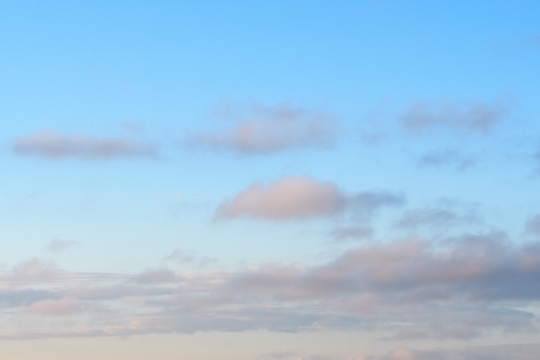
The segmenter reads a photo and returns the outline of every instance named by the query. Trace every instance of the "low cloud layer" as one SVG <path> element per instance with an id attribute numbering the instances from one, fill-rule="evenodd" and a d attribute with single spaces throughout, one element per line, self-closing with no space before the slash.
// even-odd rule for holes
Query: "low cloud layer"
<path id="1" fill-rule="evenodd" d="M 339 214 L 351 209 L 364 213 L 370 213 L 382 206 L 400 205 L 403 201 L 402 196 L 389 193 L 366 192 L 349 195 L 342 192 L 333 182 L 321 182 L 307 176 L 297 177 L 288 176 L 268 185 L 257 183 L 236 195 L 232 200 L 223 202 L 216 211 L 216 218 L 221 220 L 244 217 L 271 220 L 303 219 L 320 216 L 330 216 Z"/>
<path id="2" fill-rule="evenodd" d="M 155 157 L 156 153 L 155 149 L 149 145 L 126 139 L 98 137 L 92 135 L 82 134 L 75 134 L 65 135 L 52 131 L 39 131 L 32 134 L 15 139 L 12 149 L 15 154 L 25 156 L 33 156 L 50 159 L 77 158 L 87 160 L 96 160 L 109 159 L 123 157 Z"/>
<path id="3" fill-rule="evenodd" d="M 540 351 L 540 344 L 507 344 L 503 345 L 483 346 L 473 346 L 449 349 L 416 350 L 414 349 L 403 347 L 393 350 L 382 356 L 368 356 L 370 355 L 344 357 L 336 356 L 326 356 L 311 354 L 305 354 L 294 351 L 280 351 L 263 354 L 258 357 L 258 359 L 284 360 L 489 360 L 536 360 Z"/>
<path id="4" fill-rule="evenodd" d="M 479 102 L 452 102 L 440 100 L 426 100 L 420 101 L 413 105 L 400 116 L 399 120 L 404 130 L 410 133 L 420 133 L 427 130 L 440 128 L 454 131 L 462 134 L 479 133 L 485 134 L 490 132 L 496 124 L 500 122 L 508 113 L 508 106 L 501 102 L 496 102 L 491 104 Z"/>
<path id="5" fill-rule="evenodd" d="M 35 259 L 18 265 L 0 274 L 0 324 L 11 324 L 0 328 L 0 339 L 69 336 L 108 336 L 175 332 L 267 330 L 285 332 L 355 329 L 359 331 L 378 331 L 384 338 L 405 340 L 426 338 L 467 340 L 497 331 L 512 333 L 534 333 L 538 331 L 539 320 L 535 314 L 525 309 L 539 306 L 540 243 L 536 242 L 520 245 L 513 244 L 504 233 L 493 232 L 465 235 L 436 242 L 421 239 L 391 243 L 369 243 L 357 248 L 348 250 L 333 260 L 317 265 L 270 263 L 235 271 L 178 273 L 166 268 L 150 270 L 136 275 L 83 273 L 61 270 Z"/>
<path id="6" fill-rule="evenodd" d="M 298 148 L 309 148 L 328 147 L 334 143 L 336 135 L 335 120 L 330 116 L 284 105 L 275 107 L 255 106 L 247 114 L 243 114 L 234 126 L 214 131 L 194 134 L 190 139 L 193 144 L 205 146 L 215 149 L 223 149 L 245 154 L 254 154 L 271 153 Z"/>

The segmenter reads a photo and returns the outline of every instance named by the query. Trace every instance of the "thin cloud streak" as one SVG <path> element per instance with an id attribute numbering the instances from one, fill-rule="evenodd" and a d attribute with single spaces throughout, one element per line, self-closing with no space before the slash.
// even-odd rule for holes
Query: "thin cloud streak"
<path id="1" fill-rule="evenodd" d="M 476 133 L 487 134 L 508 114 L 508 106 L 504 103 L 499 101 L 492 104 L 477 102 L 452 102 L 441 100 L 423 100 L 414 104 L 399 117 L 399 121 L 404 130 L 412 134 L 418 134 L 433 129 L 448 129 L 463 134 L 469 134 Z"/>
<path id="2" fill-rule="evenodd" d="M 98 137 L 92 135 L 82 134 L 75 134 L 65 135 L 52 131 L 39 131 L 32 134 L 15 139 L 12 149 L 15 154 L 23 156 L 33 156 L 53 160 L 68 158 L 76 158 L 86 160 L 101 160 L 124 157 L 125 158 L 134 158 L 138 157 L 147 158 L 153 158 L 157 156 L 156 150 L 152 146 L 127 139 Z"/>
<path id="3" fill-rule="evenodd" d="M 77 242 L 70 240 L 52 239 L 49 243 L 45 248 L 49 251 L 55 253 L 60 252 L 76 245 L 78 243 Z"/>
<path id="4" fill-rule="evenodd" d="M 244 154 L 266 154 L 301 148 L 322 148 L 332 146 L 336 139 L 336 122 L 332 116 L 308 111 L 286 105 L 281 105 L 276 107 L 254 106 L 251 111 L 232 127 L 216 131 L 196 133 L 190 136 L 189 142 L 194 145 L 203 146 L 218 150 L 228 150 Z"/>

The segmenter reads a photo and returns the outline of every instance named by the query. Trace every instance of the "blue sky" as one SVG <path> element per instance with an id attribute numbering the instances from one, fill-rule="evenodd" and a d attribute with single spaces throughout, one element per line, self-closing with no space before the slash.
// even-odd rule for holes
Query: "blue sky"
<path id="1" fill-rule="evenodd" d="M 513 357 L 516 351 L 534 355 L 538 346 L 539 292 L 531 290 L 540 272 L 540 207 L 537 197 L 540 166 L 540 5 L 536 1 L 362 1 L 100 2 L 1 2 L 0 7 L 0 118 L 3 126 L 0 135 L 0 241 L 2 351 L 17 359 L 73 358 L 64 348 L 84 348 L 88 359 L 180 358 L 215 359 L 409 359 L 497 356 Z M 342 347 L 320 345 L 326 335 Z"/>

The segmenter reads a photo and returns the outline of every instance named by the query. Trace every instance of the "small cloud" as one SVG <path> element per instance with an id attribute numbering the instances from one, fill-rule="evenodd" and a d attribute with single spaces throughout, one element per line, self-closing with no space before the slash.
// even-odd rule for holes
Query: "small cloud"
<path id="1" fill-rule="evenodd" d="M 134 277 L 134 281 L 141 283 L 147 283 L 154 284 L 171 282 L 175 282 L 179 280 L 179 276 L 171 270 L 167 269 L 158 269 L 154 270 L 149 270 L 142 273 Z"/>
<path id="2" fill-rule="evenodd" d="M 525 226 L 527 234 L 528 233 L 533 234 L 540 235 L 540 215 L 537 215 L 528 220 Z"/>
<path id="3" fill-rule="evenodd" d="M 470 211 L 464 214 L 461 214 L 451 209 L 443 208 L 425 207 L 427 208 L 422 208 L 405 211 L 401 218 L 395 225 L 396 227 L 404 229 L 415 229 L 419 227 L 440 227 L 477 222 L 479 220 L 477 216 Z"/>
<path id="4" fill-rule="evenodd" d="M 49 244 L 45 246 L 46 249 L 50 251 L 55 253 L 58 252 L 65 250 L 77 244 L 75 241 L 68 240 L 54 239 L 52 240 L 51 240 Z"/>
<path id="5" fill-rule="evenodd" d="M 82 134 L 63 135 L 53 131 L 39 131 L 29 135 L 17 138 L 14 143 L 12 149 L 15 154 L 26 156 L 34 156 L 49 159 L 77 158 L 87 160 L 99 160 L 116 158 L 121 157 L 156 157 L 156 152 L 154 148 L 148 145 L 122 138 L 108 138 Z"/>
<path id="6" fill-rule="evenodd" d="M 69 315 L 76 312 L 80 310 L 80 304 L 76 298 L 63 298 L 61 299 L 48 299 L 34 302 L 27 308 L 27 313 L 38 315 L 53 316 L 62 316 Z"/>
<path id="7" fill-rule="evenodd" d="M 336 124 L 332 116 L 316 113 L 286 105 L 282 105 L 274 107 L 260 106 L 255 106 L 246 114 L 240 115 L 240 119 L 235 126 L 217 131 L 204 133 L 197 133 L 191 136 L 189 141 L 193 144 L 205 146 L 215 149 L 222 149 L 229 150 L 244 154 L 256 154 L 273 153 L 298 148 L 312 148 L 327 147 L 335 143 L 336 131 Z M 228 112 L 225 116 L 231 116 Z"/>
<path id="8" fill-rule="evenodd" d="M 182 250 L 178 249 L 176 249 L 169 255 L 164 258 L 164 260 L 168 261 L 172 261 L 181 263 L 185 263 L 193 261 L 194 259 L 193 255 L 189 254 Z"/>
<path id="9" fill-rule="evenodd" d="M 422 155 L 418 160 L 420 166 L 427 166 L 431 167 L 438 166 L 453 166 L 459 170 L 463 170 L 475 164 L 477 160 L 474 156 L 464 156 L 457 152 L 449 149 L 443 149 L 445 150 L 434 151 L 428 152 Z"/>
<path id="10" fill-rule="evenodd" d="M 223 202 L 215 212 L 216 219 L 220 220 L 244 217 L 269 220 L 305 219 L 314 217 L 338 215 L 346 210 L 353 210 L 367 216 L 381 206 L 388 206 L 397 205 L 403 202 L 403 197 L 389 193 L 364 192 L 355 194 L 351 196 L 344 194 L 333 182 L 320 182 L 308 176 L 295 177 L 287 176 L 271 184 L 267 185 L 257 183 L 241 192 L 232 200 Z"/>
<path id="11" fill-rule="evenodd" d="M 14 267 L 11 273 L 11 278 L 16 281 L 47 281 L 56 278 L 59 274 L 57 269 L 52 264 L 46 263 L 41 260 L 37 258 L 33 258 L 33 259 L 23 262 L 18 265 Z"/>
<path id="12" fill-rule="evenodd" d="M 465 134 L 476 133 L 488 134 L 496 124 L 500 122 L 508 112 L 508 106 L 501 102 L 496 102 L 492 104 L 477 102 L 451 102 L 440 100 L 425 100 L 418 102 L 410 107 L 399 119 L 403 129 L 410 133 L 420 133 L 431 129 L 444 128 Z"/>
<path id="13" fill-rule="evenodd" d="M 333 215 L 343 210 L 347 200 L 334 183 L 328 182 L 319 182 L 307 176 L 299 177 L 287 176 L 267 186 L 257 183 L 238 194 L 232 201 L 227 201 L 220 205 L 216 212 L 216 218 L 221 219 L 230 219 L 240 217 L 249 217 L 274 220 L 280 220 Z"/>
<path id="14" fill-rule="evenodd" d="M 362 226 L 357 227 L 352 227 L 340 228 L 333 230 L 329 235 L 333 237 L 338 241 L 345 241 L 350 239 L 363 240 L 368 239 L 372 239 L 374 231 L 372 227 Z"/>

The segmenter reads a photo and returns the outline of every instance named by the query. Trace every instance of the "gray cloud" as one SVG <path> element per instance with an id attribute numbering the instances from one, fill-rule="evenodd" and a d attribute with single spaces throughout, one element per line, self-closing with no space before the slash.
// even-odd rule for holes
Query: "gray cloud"
<path id="1" fill-rule="evenodd" d="M 443 128 L 459 132 L 463 134 L 474 133 L 489 133 L 495 125 L 501 121 L 508 112 L 508 106 L 501 102 L 496 102 L 492 104 L 477 102 L 451 102 L 440 100 L 426 100 L 420 101 L 413 105 L 398 118 L 403 128 L 410 133 L 419 133 L 430 129 Z"/>
<path id="2" fill-rule="evenodd" d="M 357 248 L 348 250 L 333 260 L 317 265 L 267 263 L 246 269 L 225 272 L 205 271 L 179 274 L 167 268 L 149 270 L 137 275 L 82 273 L 59 270 L 36 259 L 20 264 L 0 275 L 0 322 L 31 317 L 45 317 L 47 321 L 16 321 L 0 330 L 0 339 L 67 336 L 105 336 L 176 332 L 265 330 L 283 332 L 310 331 L 329 329 L 351 329 L 383 332 L 386 338 L 406 340 L 424 338 L 447 339 L 470 339 L 497 330 L 516 333 L 537 331 L 538 318 L 532 313 L 522 309 L 540 303 L 540 289 L 537 285 L 540 274 L 540 243 L 517 244 L 510 241 L 504 233 L 493 232 L 465 235 L 436 242 L 425 240 L 367 243 Z"/>
<path id="3" fill-rule="evenodd" d="M 418 161 L 419 165 L 424 166 L 453 166 L 459 170 L 463 170 L 475 164 L 477 160 L 475 156 L 465 156 L 455 151 L 447 149 L 436 151 L 428 152 L 419 157 Z"/>
<path id="4" fill-rule="evenodd" d="M 366 226 L 355 226 L 353 227 L 347 227 L 335 229 L 330 232 L 330 236 L 334 237 L 338 241 L 344 241 L 350 239 L 354 239 L 363 240 L 372 238 L 374 231 L 372 227 Z"/>
<path id="5" fill-rule="evenodd" d="M 256 183 L 238 194 L 231 200 L 223 202 L 217 209 L 215 213 L 217 219 L 230 219 L 242 217 L 271 220 L 278 220 L 301 219 L 320 216 L 333 216 L 350 210 L 365 216 L 384 206 L 395 206 L 404 203 L 403 196 L 385 192 L 363 192 L 352 195 L 345 194 L 334 184 L 330 182 L 321 182 L 307 176 L 296 177 L 288 176 L 282 178 L 277 181 L 266 186 L 260 183 Z"/>
<path id="6" fill-rule="evenodd" d="M 525 227 L 527 232 L 533 234 L 540 234 L 540 215 L 536 215 L 527 221 Z"/>
<path id="7" fill-rule="evenodd" d="M 69 240 L 53 239 L 44 247 L 48 250 L 52 252 L 59 252 L 67 249 L 77 244 L 75 243 L 77 242 Z"/>
<path id="8" fill-rule="evenodd" d="M 180 249 L 175 249 L 172 253 L 165 257 L 164 260 L 168 261 L 172 261 L 182 263 L 192 262 L 194 260 L 194 256 Z"/>
<path id="9" fill-rule="evenodd" d="M 540 351 L 540 344 L 503 344 L 499 345 L 471 346 L 446 349 L 442 348 L 425 350 L 420 350 L 404 347 L 395 349 L 382 356 L 365 355 L 344 357 L 336 356 L 324 356 L 312 354 L 305 354 L 294 351 L 279 351 L 258 355 L 259 359 L 309 360 L 411 360 L 510 360 L 536 360 Z"/>
<path id="10" fill-rule="evenodd" d="M 446 227 L 473 223 L 479 221 L 478 216 L 473 211 L 469 210 L 464 213 L 459 212 L 449 208 L 439 207 L 424 207 L 405 211 L 400 219 L 395 224 L 396 227 L 404 229 L 416 229 L 420 227 Z"/>
<path id="11" fill-rule="evenodd" d="M 215 149 L 224 149 L 246 154 L 255 154 L 272 153 L 297 148 L 307 148 L 328 147 L 334 143 L 336 135 L 336 123 L 332 116 L 316 113 L 284 105 L 275 107 L 255 106 L 246 114 L 240 115 L 240 120 L 232 127 L 212 132 L 194 134 L 189 138 L 192 144 L 205 146 Z"/>
<path id="12" fill-rule="evenodd" d="M 82 134 L 64 135 L 51 131 L 39 131 L 29 135 L 17 138 L 14 142 L 12 149 L 15 154 L 27 156 L 35 156 L 50 159 L 75 158 L 90 160 L 108 159 L 122 157 L 154 157 L 157 155 L 155 149 L 148 144 L 144 144 L 127 139 L 97 137 L 90 135 Z"/>

